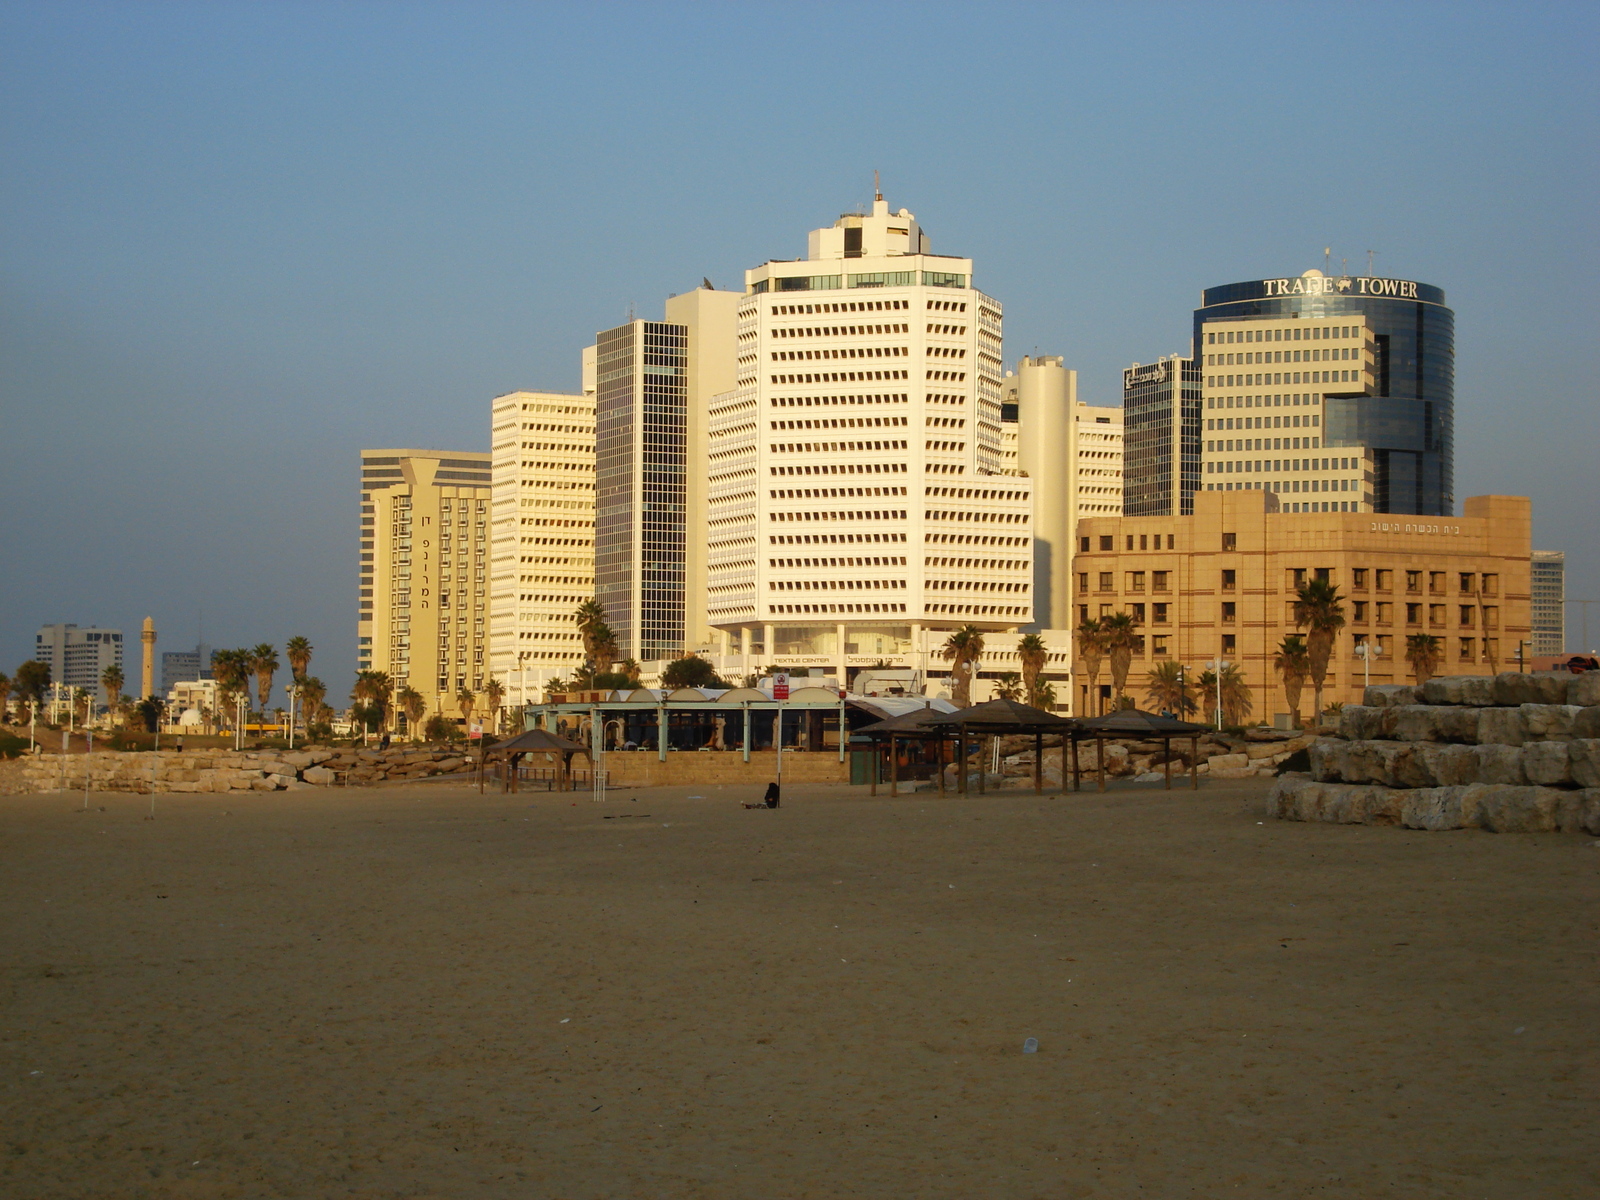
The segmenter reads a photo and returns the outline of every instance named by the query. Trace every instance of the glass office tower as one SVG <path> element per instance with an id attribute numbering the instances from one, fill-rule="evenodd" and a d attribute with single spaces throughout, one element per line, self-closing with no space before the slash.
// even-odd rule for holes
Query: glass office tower
<path id="1" fill-rule="evenodd" d="M 1193 515 L 1193 493 L 1200 488 L 1202 395 L 1200 372 L 1192 359 L 1174 355 L 1150 364 L 1135 364 L 1123 371 L 1124 466 L 1123 513 L 1129 516 Z"/>
<path id="2" fill-rule="evenodd" d="M 1206 289 L 1194 315 L 1195 353 L 1206 382 L 1208 417 L 1214 401 L 1229 408 L 1295 406 L 1294 426 L 1319 430 L 1314 436 L 1270 446 L 1217 438 L 1218 466 L 1260 472 L 1267 480 L 1241 480 L 1236 486 L 1274 486 L 1275 476 L 1361 470 L 1362 509 L 1391 513 L 1453 516 L 1453 315 L 1440 288 L 1414 281 L 1326 275 L 1314 269 L 1298 277 L 1248 281 Z M 1357 451 L 1353 457 L 1299 460 L 1224 459 L 1219 456 L 1291 450 L 1300 449 Z M 1321 346 L 1316 343 L 1327 334 L 1358 345 Z M 1273 346 L 1234 350 L 1236 344 L 1264 340 Z M 1219 415 L 1211 420 L 1231 432 L 1236 420 Z M 1351 360 L 1327 369 L 1317 365 L 1345 355 Z M 1264 368 L 1233 373 L 1235 365 Z M 1234 488 L 1219 481 L 1204 486 Z M 1264 419 L 1251 415 L 1252 429 Z"/>
<path id="3" fill-rule="evenodd" d="M 595 590 L 623 657 L 646 661 L 676 657 L 683 648 L 685 591 L 685 481 L 688 330 L 683 325 L 637 320 L 598 335 L 596 357 L 596 469 Z"/>

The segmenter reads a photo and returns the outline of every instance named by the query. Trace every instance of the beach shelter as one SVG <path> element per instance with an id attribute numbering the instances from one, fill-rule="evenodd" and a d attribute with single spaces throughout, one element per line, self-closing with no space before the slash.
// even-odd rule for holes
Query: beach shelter
<path id="1" fill-rule="evenodd" d="M 903 740 L 936 741 L 941 749 L 946 735 L 944 730 L 930 727 L 929 720 L 946 714 L 930 705 L 901 713 L 859 728 L 855 731 L 856 735 L 869 737 L 880 747 L 887 745 L 889 757 L 889 780 L 891 796 L 898 794 L 899 745 Z M 879 771 L 875 766 L 871 776 L 871 794 L 876 796 Z M 943 792 L 943 753 L 939 757 L 939 791 Z"/>
<path id="2" fill-rule="evenodd" d="M 1097 744 L 1097 766 L 1099 790 L 1105 791 L 1104 744 L 1106 737 L 1132 737 L 1141 740 L 1162 740 L 1164 748 L 1165 788 L 1171 789 L 1170 744 L 1173 737 L 1188 737 L 1191 741 L 1190 772 L 1192 789 L 1198 789 L 1197 761 L 1199 736 L 1212 731 L 1210 726 L 1134 709 L 1125 709 L 1099 717 L 1080 720 L 1072 744 L 1072 766 L 1075 790 L 1081 790 L 1081 775 L 1078 758 L 1077 743 L 1081 738 L 1093 736 Z"/>
<path id="3" fill-rule="evenodd" d="M 570 790 L 571 776 L 571 756 L 576 753 L 583 753 L 587 759 L 590 755 L 589 747 L 542 729 L 532 729 L 494 745 L 485 752 L 485 760 L 504 757 L 509 763 L 505 786 L 506 791 L 517 791 L 517 765 L 524 754 L 533 753 L 559 754 L 561 758 L 561 790 Z"/>
<path id="4" fill-rule="evenodd" d="M 965 757 L 970 737 L 976 737 L 981 751 L 986 751 L 994 737 L 1005 734 L 1033 734 L 1035 742 L 1035 763 L 1034 778 L 1036 795 L 1043 791 L 1043 739 L 1046 733 L 1061 734 L 1064 746 L 1077 725 L 1075 721 L 1035 707 L 1006 699 L 995 699 L 972 707 L 929 719 L 927 725 L 932 729 L 954 733 L 957 738 L 956 761 L 962 765 L 959 775 L 958 791 L 968 791 Z M 985 791 L 985 773 L 979 765 L 979 792 Z"/>

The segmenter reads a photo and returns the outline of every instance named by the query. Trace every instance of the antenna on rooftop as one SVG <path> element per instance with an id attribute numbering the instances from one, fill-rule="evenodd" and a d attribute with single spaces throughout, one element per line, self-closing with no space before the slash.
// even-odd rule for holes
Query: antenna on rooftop
<path id="1" fill-rule="evenodd" d="M 1331 247 L 1325 247 L 1325 266 L 1324 275 L 1331 275 Z"/>
<path id="2" fill-rule="evenodd" d="M 879 172 L 876 168 L 874 171 L 874 184 L 875 200 L 881 202 L 884 198 L 881 189 Z"/>
<path id="3" fill-rule="evenodd" d="M 1368 278 L 1374 277 L 1374 269 L 1373 260 L 1377 251 L 1369 248 L 1366 252 L 1368 257 Z"/>

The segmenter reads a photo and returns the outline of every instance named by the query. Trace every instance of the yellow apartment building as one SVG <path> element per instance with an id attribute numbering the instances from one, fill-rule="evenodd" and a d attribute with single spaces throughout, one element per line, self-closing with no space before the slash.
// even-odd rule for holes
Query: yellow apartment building
<path id="1" fill-rule="evenodd" d="M 1127 611 L 1141 631 L 1126 690 L 1145 708 L 1145 675 L 1160 662 L 1177 660 L 1197 675 L 1218 658 L 1240 665 L 1253 694 L 1252 721 L 1270 721 L 1289 710 L 1272 660 L 1284 636 L 1298 632 L 1291 610 L 1298 585 L 1317 577 L 1332 581 L 1345 601 L 1346 628 L 1338 635 L 1325 684 L 1325 702 L 1360 703 L 1366 666 L 1355 650 L 1368 642 L 1376 649 L 1369 670 L 1372 684 L 1412 682 L 1404 651 L 1408 634 L 1427 633 L 1442 639 L 1438 674 L 1483 674 L 1514 666 L 1531 635 L 1531 503 L 1522 496 L 1467 497 L 1461 518 L 1346 512 L 1288 512 L 1271 491 L 1196 492 L 1192 517 L 1092 517 L 1079 521 L 1075 566 L 1076 620 Z M 1083 716 L 1111 703 L 1108 665 L 1102 665 L 1095 697 L 1079 655 L 1073 672 L 1075 711 Z M 1309 717 L 1309 683 L 1300 710 Z"/>

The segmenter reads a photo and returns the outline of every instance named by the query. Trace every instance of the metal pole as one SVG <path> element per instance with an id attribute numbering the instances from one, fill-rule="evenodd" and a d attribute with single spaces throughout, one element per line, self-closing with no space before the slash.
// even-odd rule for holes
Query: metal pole
<path id="1" fill-rule="evenodd" d="M 969 792 L 969 783 L 966 758 L 967 758 L 967 747 L 966 726 L 963 721 L 959 727 L 957 754 L 959 776 L 958 793 L 964 795 Z"/>
<path id="2" fill-rule="evenodd" d="M 898 795 L 898 770 L 897 739 L 895 734 L 891 733 L 889 740 L 890 768 L 890 786 L 889 795 L 893 797 Z"/>
<path id="3" fill-rule="evenodd" d="M 1096 733 L 1097 749 L 1098 790 L 1102 792 L 1106 791 L 1104 752 L 1104 735 Z"/>
<path id="4" fill-rule="evenodd" d="M 90 782 L 92 747 L 92 732 L 86 731 L 85 785 L 84 798 L 84 808 L 86 812 L 89 805 Z"/>
<path id="5" fill-rule="evenodd" d="M 1075 736 L 1070 736 L 1073 780 L 1073 792 L 1081 792 L 1081 771 L 1079 755 L 1079 739 Z"/>
<path id="6" fill-rule="evenodd" d="M 839 710 L 839 762 L 844 763 L 845 755 L 847 732 L 847 711 L 843 691 L 841 690 Z"/>
<path id="7" fill-rule="evenodd" d="M 751 713 L 748 701 L 742 702 L 743 716 L 742 758 L 745 763 L 750 762 Z"/>
<path id="8" fill-rule="evenodd" d="M 777 757 L 776 781 L 781 790 L 783 758 L 783 715 L 782 702 L 778 700 L 775 721 L 775 745 Z"/>
<path id="9" fill-rule="evenodd" d="M 667 753 L 669 713 L 664 702 L 658 706 L 658 762 L 665 762 Z"/>
<path id="10" fill-rule="evenodd" d="M 936 746 L 938 782 L 938 791 L 941 796 L 946 795 L 946 789 L 944 773 L 945 759 L 943 748 L 946 741 L 942 729 L 938 734 Z"/>
<path id="11" fill-rule="evenodd" d="M 1035 795 L 1042 795 L 1042 765 L 1043 737 L 1042 732 L 1036 732 L 1035 741 Z"/>

